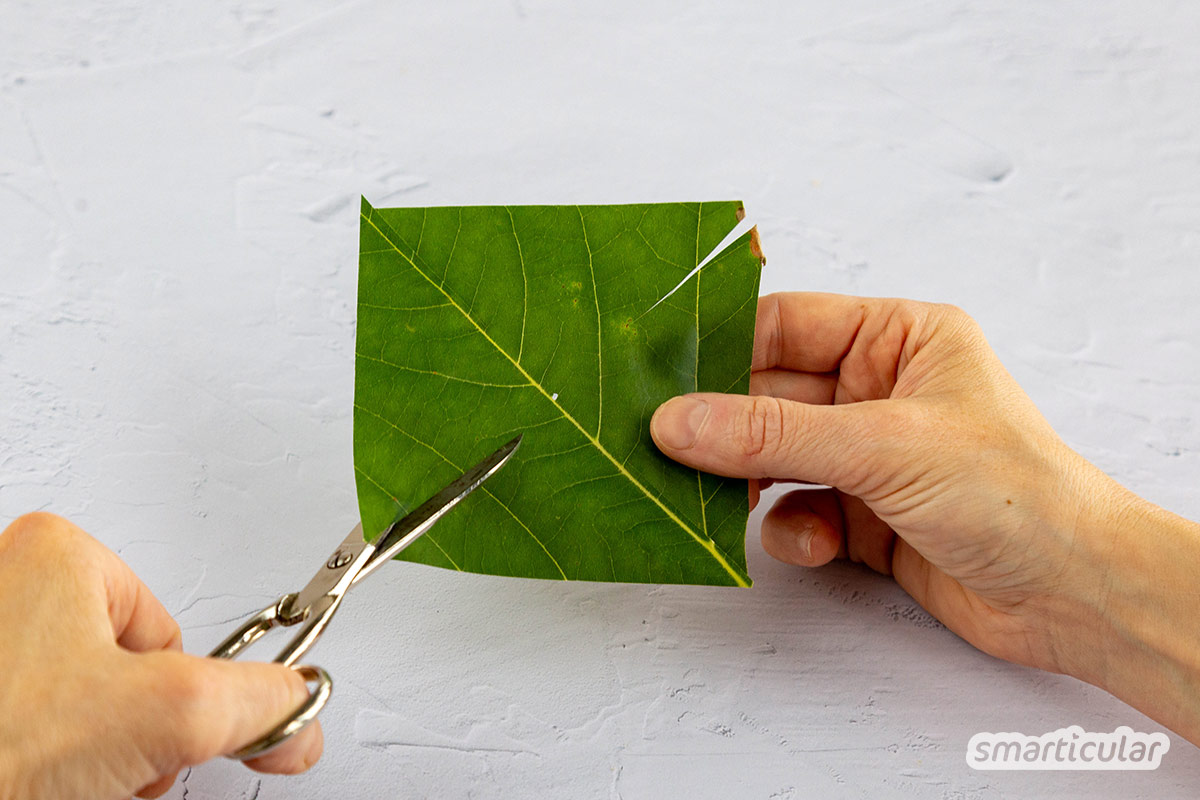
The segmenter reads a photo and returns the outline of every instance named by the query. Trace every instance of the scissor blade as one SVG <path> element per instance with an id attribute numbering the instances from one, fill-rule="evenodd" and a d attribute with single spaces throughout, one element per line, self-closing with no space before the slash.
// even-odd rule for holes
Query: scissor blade
<path id="1" fill-rule="evenodd" d="M 408 546 L 431 528 L 442 516 L 494 474 L 509 460 L 522 441 L 522 434 L 513 439 L 456 479 L 412 512 L 393 521 L 374 543 L 375 553 L 354 579 L 355 584 Z"/>

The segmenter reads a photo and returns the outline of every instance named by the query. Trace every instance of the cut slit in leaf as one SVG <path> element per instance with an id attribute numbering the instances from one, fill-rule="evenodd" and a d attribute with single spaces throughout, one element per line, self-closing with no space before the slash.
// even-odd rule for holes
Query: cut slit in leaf
<path id="1" fill-rule="evenodd" d="M 363 527 L 372 536 L 389 521 L 396 502 L 413 507 L 465 468 L 519 432 L 527 434 L 515 459 L 400 557 L 459 570 L 514 576 L 588 580 L 749 585 L 744 552 L 747 499 L 745 482 L 699 473 L 663 457 L 649 439 L 648 422 L 655 408 L 671 396 L 694 391 L 747 392 L 761 254 L 753 229 L 718 247 L 741 218 L 737 202 L 611 206 L 545 206 L 376 209 L 362 201 L 354 425 L 355 465 Z"/>
<path id="2" fill-rule="evenodd" d="M 706 266 L 718 255 L 723 252 L 741 236 L 746 233 L 751 233 L 756 237 L 756 232 L 752 223 L 745 219 L 743 215 L 739 215 L 739 220 L 736 226 L 673 288 L 651 306 L 643 315 L 651 311 L 682 287 L 696 274 Z M 764 262 L 760 255 L 760 264 Z"/>

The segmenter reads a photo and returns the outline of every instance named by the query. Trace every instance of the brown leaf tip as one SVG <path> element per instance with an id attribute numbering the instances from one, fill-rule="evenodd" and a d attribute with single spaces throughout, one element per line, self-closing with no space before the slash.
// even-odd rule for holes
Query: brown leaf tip
<path id="1" fill-rule="evenodd" d="M 766 258 L 762 251 L 759 235 L 757 230 L 757 226 L 753 226 L 750 232 L 750 251 L 760 260 L 760 266 L 766 266 Z"/>

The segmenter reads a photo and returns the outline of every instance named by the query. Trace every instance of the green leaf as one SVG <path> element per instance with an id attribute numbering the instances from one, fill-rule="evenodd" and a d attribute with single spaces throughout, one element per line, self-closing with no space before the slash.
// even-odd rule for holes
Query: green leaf
<path id="1" fill-rule="evenodd" d="M 738 202 L 579 206 L 372 208 L 364 199 L 361 218 L 354 426 L 354 460 L 363 529 L 373 538 L 401 508 L 412 508 L 520 431 L 526 436 L 514 460 L 400 556 L 406 560 L 486 574 L 574 580 L 749 585 L 743 546 L 748 507 L 746 482 L 699 473 L 663 457 L 650 439 L 648 425 L 655 407 L 672 396 L 693 391 L 747 392 L 761 260 L 754 231 L 743 235 L 679 285 L 735 226 L 742 213 Z"/>

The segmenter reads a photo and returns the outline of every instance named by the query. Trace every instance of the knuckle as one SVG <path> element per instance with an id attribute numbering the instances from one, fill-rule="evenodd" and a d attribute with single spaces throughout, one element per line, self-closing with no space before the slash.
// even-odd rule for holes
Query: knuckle
<path id="1" fill-rule="evenodd" d="M 967 320 L 971 319 L 970 315 L 963 309 L 957 305 L 949 303 L 940 303 L 935 306 L 947 319 L 959 321 Z"/>
<path id="2" fill-rule="evenodd" d="M 936 308 L 943 321 L 955 330 L 973 336 L 978 334 L 981 330 L 974 318 L 961 307 L 951 304 L 938 304 Z"/>
<path id="3" fill-rule="evenodd" d="M 932 308 L 937 308 L 930 304 L 912 300 L 903 299 L 897 301 L 893 312 L 904 330 L 910 330 L 916 327 L 922 319 L 928 316 Z"/>
<path id="4" fill-rule="evenodd" d="M 307 699 L 309 693 L 305 680 L 295 669 L 284 667 L 280 665 L 271 665 L 272 672 L 268 676 L 263 674 L 263 683 L 264 691 L 270 691 L 273 696 L 274 703 L 284 709 L 292 709 L 297 707 Z"/>
<path id="5" fill-rule="evenodd" d="M 213 716 L 209 682 L 201 670 L 181 659 L 170 658 L 168 668 L 157 671 L 152 692 L 162 706 L 159 712 L 164 723 L 163 729 L 181 732 L 173 743 L 174 757 L 182 764 L 194 764 L 211 758 L 220 747 L 218 732 L 212 730 Z M 168 658 L 173 654 L 162 653 Z"/>
<path id="6" fill-rule="evenodd" d="M 182 651 L 182 630 L 178 621 L 173 618 L 168 617 L 164 624 L 166 638 L 162 645 L 162 649 L 173 651 Z"/>
<path id="7" fill-rule="evenodd" d="M 743 425 L 743 449 L 746 455 L 754 456 L 779 450 L 784 441 L 784 416 L 781 402 L 778 398 L 767 396 L 755 396 L 750 399 Z"/>
<path id="8" fill-rule="evenodd" d="M 11 547 L 52 548 L 60 545 L 74 534 L 74 526 L 63 518 L 48 512 L 38 511 L 24 514 L 13 521 L 2 534 L 3 542 Z"/>
<path id="9" fill-rule="evenodd" d="M 197 670 L 184 663 L 177 662 L 172 668 L 164 671 L 160 688 L 163 697 L 167 702 L 168 707 L 181 717 L 189 719 L 196 717 L 204 709 L 206 682 Z"/>

